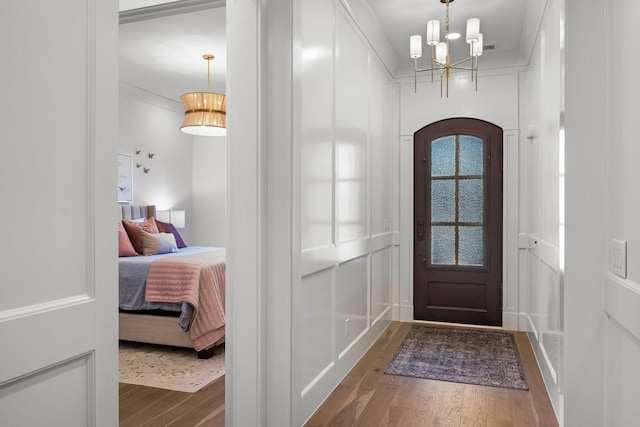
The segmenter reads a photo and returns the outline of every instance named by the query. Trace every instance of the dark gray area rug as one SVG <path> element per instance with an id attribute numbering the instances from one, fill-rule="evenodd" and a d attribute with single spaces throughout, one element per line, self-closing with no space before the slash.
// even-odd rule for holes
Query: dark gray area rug
<path id="1" fill-rule="evenodd" d="M 500 332 L 427 327 L 413 325 L 384 374 L 398 375 L 446 381 L 488 386 L 528 390 L 521 361 L 513 334 Z"/>

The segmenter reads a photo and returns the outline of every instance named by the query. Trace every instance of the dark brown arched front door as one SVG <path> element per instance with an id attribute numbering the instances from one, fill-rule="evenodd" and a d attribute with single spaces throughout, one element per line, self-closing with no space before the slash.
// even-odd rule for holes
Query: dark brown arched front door
<path id="1" fill-rule="evenodd" d="M 485 121 L 467 118 L 456 118 L 437 122 L 420 129 L 414 135 L 414 319 L 498 326 L 502 325 L 502 143 L 503 133 L 501 128 Z"/>

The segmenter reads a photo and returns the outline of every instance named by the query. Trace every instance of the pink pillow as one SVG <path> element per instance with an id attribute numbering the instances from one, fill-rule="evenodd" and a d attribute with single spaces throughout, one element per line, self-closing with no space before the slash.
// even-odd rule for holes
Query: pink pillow
<path id="1" fill-rule="evenodd" d="M 143 248 L 141 232 L 143 230 L 149 233 L 154 234 L 160 233 L 156 223 L 154 217 L 150 217 L 144 221 L 140 224 L 137 224 L 131 221 L 123 220 L 122 223 L 136 252 L 139 254 L 143 254 Z"/>
<path id="2" fill-rule="evenodd" d="M 118 227 L 119 247 L 119 257 L 125 257 L 136 256 L 138 255 L 133 246 L 121 222 L 120 222 Z"/>

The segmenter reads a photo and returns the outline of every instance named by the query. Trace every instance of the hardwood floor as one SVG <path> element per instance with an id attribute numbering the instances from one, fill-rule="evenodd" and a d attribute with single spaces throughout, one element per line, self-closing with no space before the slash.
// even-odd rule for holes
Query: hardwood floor
<path id="1" fill-rule="evenodd" d="M 516 340 L 530 391 L 479 386 L 397 376 L 385 375 L 384 371 L 413 324 L 393 322 L 367 353 L 308 421 L 305 427 L 334 426 L 384 426 L 391 427 L 436 426 L 513 427 L 540 426 L 558 426 L 557 421 L 526 334 L 521 332 L 515 334 Z"/>
<path id="2" fill-rule="evenodd" d="M 393 322 L 367 353 L 308 421 L 305 427 L 336 426 L 379 426 L 398 427 L 425 426 L 524 427 L 530 426 L 553 427 L 558 425 L 526 333 L 514 333 L 530 390 L 526 391 L 469 385 L 406 377 L 385 375 L 384 371 L 411 327 L 410 323 Z M 224 377 L 194 394 L 124 384 L 120 385 L 120 427 L 163 426 L 187 427 L 204 426 L 224 426 Z"/>
<path id="3" fill-rule="evenodd" d="M 120 403 L 120 411 L 119 415 L 120 427 L 158 427 L 163 426 L 186 427 L 224 427 L 225 378 L 223 377 L 195 393 L 188 393 L 121 383 L 119 387 Z"/>

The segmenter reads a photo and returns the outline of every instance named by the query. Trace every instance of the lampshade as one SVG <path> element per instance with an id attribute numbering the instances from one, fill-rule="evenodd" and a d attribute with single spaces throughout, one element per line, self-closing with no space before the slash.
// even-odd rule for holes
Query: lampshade
<path id="1" fill-rule="evenodd" d="M 480 26 L 480 22 L 479 18 L 471 18 L 467 20 L 467 24 L 466 39 L 467 43 L 477 43 L 479 38 Z"/>
<path id="2" fill-rule="evenodd" d="M 169 210 L 159 210 L 157 211 L 156 212 L 156 219 L 162 222 L 165 222 L 170 223 L 171 221 L 171 211 Z"/>
<path id="3" fill-rule="evenodd" d="M 470 44 L 470 54 L 473 56 L 481 56 L 483 52 L 483 34 L 479 32 L 479 38 L 477 43 L 474 43 Z"/>
<path id="4" fill-rule="evenodd" d="M 186 219 L 185 211 L 183 210 L 172 210 L 171 213 L 171 224 L 172 224 L 177 228 L 185 228 L 186 224 Z"/>
<path id="5" fill-rule="evenodd" d="M 437 20 L 431 20 L 427 22 L 427 42 L 426 40 L 427 45 L 432 46 L 437 45 L 440 40 L 440 22 Z"/>
<path id="6" fill-rule="evenodd" d="M 446 63 L 447 59 L 448 51 L 448 46 L 446 42 L 441 42 L 436 45 L 436 60 L 437 62 L 442 64 Z"/>
<path id="7" fill-rule="evenodd" d="M 156 217 L 159 221 L 164 222 L 171 223 L 174 227 L 179 228 L 185 228 L 186 224 L 186 214 L 184 210 L 168 210 L 160 211 L 160 210 L 156 212 Z"/>
<path id="8" fill-rule="evenodd" d="M 419 58 L 422 56 L 422 36 L 420 35 L 414 35 L 410 37 L 410 56 L 412 59 Z"/>
<path id="9" fill-rule="evenodd" d="M 211 92 L 210 87 L 210 64 L 214 57 L 212 54 L 204 54 L 203 57 L 207 62 L 207 92 L 192 92 L 181 95 L 181 99 L 185 112 L 185 117 L 180 128 L 183 132 L 194 135 L 203 136 L 222 136 L 226 135 L 226 97 L 222 94 Z"/>
<path id="10" fill-rule="evenodd" d="M 226 135 L 226 97 L 222 94 L 210 92 L 192 92 L 181 95 L 181 100 L 185 110 L 185 116 L 181 126 L 181 130 L 186 133 L 201 136 L 222 136 Z"/>

